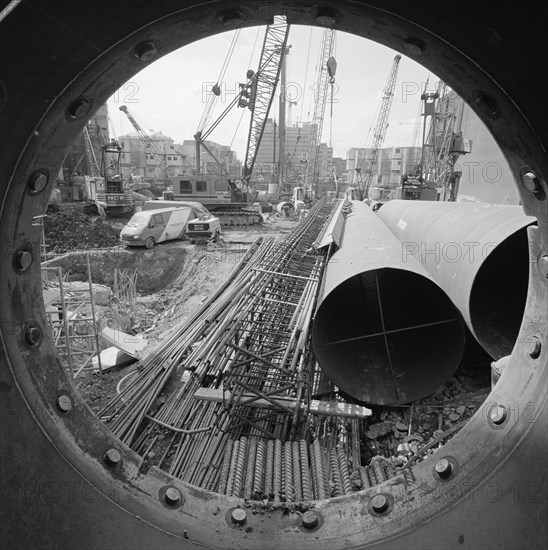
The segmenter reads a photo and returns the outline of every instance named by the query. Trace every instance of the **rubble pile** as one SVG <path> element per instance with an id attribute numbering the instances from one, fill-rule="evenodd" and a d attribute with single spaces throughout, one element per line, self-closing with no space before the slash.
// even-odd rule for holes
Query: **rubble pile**
<path id="1" fill-rule="evenodd" d="M 75 249 L 98 248 L 104 248 L 119 245 L 119 230 L 104 222 L 99 218 L 92 218 L 80 212 L 72 210 L 50 214 L 44 220 L 44 228 L 47 252 L 62 253 Z"/>
<path id="2" fill-rule="evenodd" d="M 368 462 L 378 456 L 390 461 L 396 467 L 400 467 L 423 446 L 435 439 L 439 439 L 430 452 L 433 452 L 444 443 L 483 405 L 491 387 L 486 384 L 485 376 L 480 373 L 473 373 L 468 372 L 450 380 L 433 394 L 406 407 L 392 409 L 380 407 L 374 410 L 372 417 L 366 425 L 362 442 L 362 453 Z M 359 480 L 352 481 L 359 487 Z"/>

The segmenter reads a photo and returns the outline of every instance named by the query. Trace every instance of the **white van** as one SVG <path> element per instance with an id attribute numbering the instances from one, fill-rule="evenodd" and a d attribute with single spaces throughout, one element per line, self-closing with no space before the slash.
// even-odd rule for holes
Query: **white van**
<path id="1" fill-rule="evenodd" d="M 163 208 L 155 210 L 142 211 L 135 213 L 120 233 L 120 240 L 127 246 L 144 246 L 149 249 L 153 247 L 157 243 L 178 238 L 184 237 L 187 222 L 192 214 L 192 208 L 178 207 L 175 208 Z"/>

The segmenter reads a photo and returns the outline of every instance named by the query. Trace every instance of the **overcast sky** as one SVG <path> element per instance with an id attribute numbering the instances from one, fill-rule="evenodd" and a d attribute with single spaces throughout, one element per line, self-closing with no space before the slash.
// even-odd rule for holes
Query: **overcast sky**
<path id="1" fill-rule="evenodd" d="M 136 75 L 108 101 L 112 129 L 117 136 L 133 130 L 127 118 L 118 108 L 123 103 L 147 131 L 160 131 L 179 142 L 193 138 L 205 108 L 206 92 L 217 80 L 224 64 L 235 30 L 191 44 L 160 59 Z M 330 104 L 326 105 L 322 141 L 334 145 L 334 156 L 346 157 L 346 151 L 352 147 L 366 147 L 371 140 L 371 128 L 375 121 L 384 88 L 397 52 L 371 41 L 337 31 L 335 55 L 337 66 L 332 121 L 330 115 Z M 312 101 L 314 83 L 317 79 L 317 65 L 323 29 L 300 26 L 292 26 L 288 41 L 291 47 L 287 62 L 287 96 L 298 103 L 288 108 L 287 123 L 312 121 L 314 105 Z M 390 114 L 390 123 L 383 146 L 400 146 L 421 145 L 413 142 L 420 116 L 420 94 L 427 80 L 429 90 L 433 90 L 439 79 L 425 68 L 403 55 L 399 67 L 395 94 Z M 213 119 L 217 117 L 234 97 L 239 82 L 244 82 L 247 69 L 257 70 L 266 27 L 256 27 L 241 30 L 221 86 L 223 93 L 215 108 Z M 231 145 L 242 161 L 244 157 L 250 119 L 250 111 L 236 107 L 211 134 L 208 139 L 226 145 Z M 269 116 L 278 119 L 277 97 Z"/>

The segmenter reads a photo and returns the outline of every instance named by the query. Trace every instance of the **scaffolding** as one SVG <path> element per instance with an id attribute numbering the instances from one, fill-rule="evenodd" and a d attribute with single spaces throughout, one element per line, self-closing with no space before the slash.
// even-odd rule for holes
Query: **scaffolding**
<path id="1" fill-rule="evenodd" d="M 97 356 L 98 372 L 103 373 L 100 354 L 101 351 L 95 313 L 94 296 L 91 273 L 89 253 L 86 257 L 87 271 L 87 284 L 83 289 L 66 288 L 67 282 L 61 267 L 42 267 L 43 278 L 47 287 L 44 291 L 44 302 L 51 334 L 61 360 L 71 377 L 76 378 L 85 368 L 93 368 L 93 358 Z"/>
<path id="2" fill-rule="evenodd" d="M 45 237 L 44 222 L 44 218 L 47 217 L 47 214 L 38 215 L 33 217 L 33 226 L 40 228 L 40 251 L 41 261 L 47 261 L 47 251 Z"/>

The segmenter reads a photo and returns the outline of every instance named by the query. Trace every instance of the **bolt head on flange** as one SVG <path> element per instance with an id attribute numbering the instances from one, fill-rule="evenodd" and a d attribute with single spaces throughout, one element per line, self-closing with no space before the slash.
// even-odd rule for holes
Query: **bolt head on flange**
<path id="1" fill-rule="evenodd" d="M 33 256 L 31 252 L 27 250 L 20 250 L 15 253 L 13 259 L 13 263 L 15 268 L 19 271 L 25 271 L 32 265 L 33 261 Z"/>
<path id="2" fill-rule="evenodd" d="M 56 400 L 56 405 L 59 411 L 65 413 L 69 412 L 72 408 L 72 402 L 69 396 L 65 395 L 59 395 Z"/>
<path id="3" fill-rule="evenodd" d="M 38 345 L 41 341 L 42 337 L 42 332 L 39 327 L 35 326 L 31 326 L 26 330 L 25 335 L 25 339 L 26 343 L 30 346 L 34 346 Z"/>
<path id="4" fill-rule="evenodd" d="M 247 517 L 246 511 L 240 508 L 237 508 L 231 511 L 231 519 L 234 524 L 239 525 L 244 525 L 246 521 Z"/>
<path id="5" fill-rule="evenodd" d="M 495 404 L 490 409 L 488 413 L 488 417 L 491 422 L 496 425 L 500 425 L 506 420 L 507 416 L 507 412 L 505 407 L 501 405 Z"/>
<path id="6" fill-rule="evenodd" d="M 372 498 L 371 502 L 371 506 L 373 511 L 378 514 L 385 512 L 389 506 L 389 500 L 385 495 L 381 494 L 377 494 Z"/>
<path id="7" fill-rule="evenodd" d="M 315 19 L 317 23 L 323 26 L 331 26 L 335 24 L 339 18 L 338 12 L 332 8 L 325 6 L 321 6 L 317 11 L 315 15 Z"/>
<path id="8" fill-rule="evenodd" d="M 90 111 L 92 106 L 92 102 L 85 98 L 80 98 L 73 101 L 67 110 L 66 115 L 69 120 L 74 120 L 79 119 L 86 115 Z"/>
<path id="9" fill-rule="evenodd" d="M 525 173 L 522 177 L 522 181 L 527 190 L 532 193 L 536 195 L 536 194 L 540 193 L 541 189 L 540 183 L 535 173 L 530 171 Z"/>
<path id="10" fill-rule="evenodd" d="M 29 194 L 34 195 L 38 194 L 44 190 L 49 180 L 49 176 L 47 172 L 42 170 L 37 170 L 32 173 L 29 177 L 27 181 L 27 189 Z"/>
<path id="11" fill-rule="evenodd" d="M 303 527 L 307 529 L 312 529 L 317 526 L 319 522 L 319 518 L 317 512 L 309 510 L 303 514 L 301 519 Z"/>
<path id="12" fill-rule="evenodd" d="M 164 497 L 164 501 L 168 504 L 173 506 L 177 505 L 180 501 L 182 497 L 182 496 L 179 490 L 173 487 L 169 487 L 165 492 Z"/>
<path id="13" fill-rule="evenodd" d="M 411 37 L 407 37 L 404 41 L 404 48 L 410 53 L 414 55 L 422 55 L 426 48 L 426 46 L 423 40 L 417 37 Z"/>
<path id="14" fill-rule="evenodd" d="M 528 343 L 529 355 L 532 359 L 537 359 L 540 355 L 542 347 L 542 343 L 541 342 L 537 336 L 533 336 Z"/>
<path id="15" fill-rule="evenodd" d="M 110 466 L 114 466 L 120 463 L 122 459 L 122 455 L 121 454 L 117 449 L 113 448 L 111 448 L 106 451 L 103 457 L 105 462 L 106 463 Z"/>
<path id="16" fill-rule="evenodd" d="M 435 465 L 434 469 L 437 475 L 442 479 L 446 479 L 450 477 L 453 471 L 453 466 L 451 462 L 445 458 L 441 458 L 443 459 L 438 460 Z"/>
<path id="17" fill-rule="evenodd" d="M 139 59 L 144 62 L 148 62 L 152 60 L 156 56 L 158 52 L 156 45 L 153 41 L 148 41 L 140 43 L 136 46 L 134 51 L 135 55 Z"/>
<path id="18" fill-rule="evenodd" d="M 537 262 L 537 266 L 540 272 L 544 277 L 548 279 L 548 255 L 546 254 L 542 254 L 538 260 Z"/>
<path id="19" fill-rule="evenodd" d="M 240 24 L 243 18 L 243 12 L 237 9 L 226 9 L 220 16 L 221 22 L 228 26 L 234 26 Z"/>
<path id="20" fill-rule="evenodd" d="M 478 91 L 475 93 L 474 102 L 475 104 L 480 111 L 491 118 L 497 118 L 500 114 L 500 109 L 495 99 L 491 96 L 484 92 Z"/>

